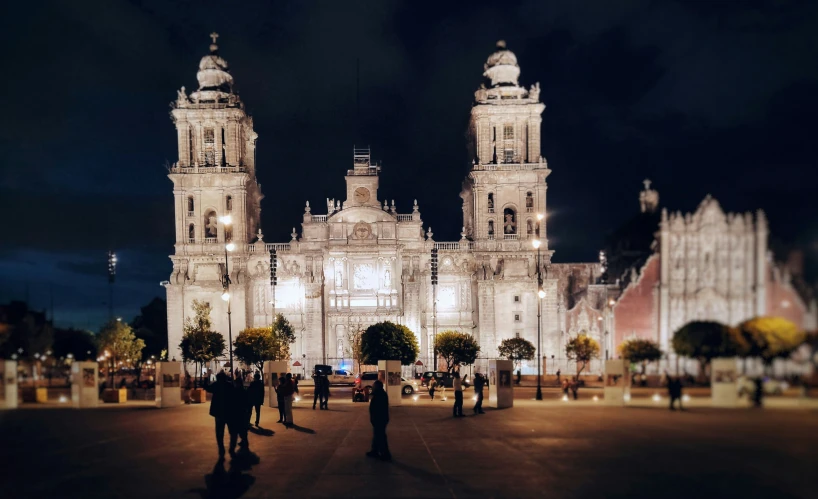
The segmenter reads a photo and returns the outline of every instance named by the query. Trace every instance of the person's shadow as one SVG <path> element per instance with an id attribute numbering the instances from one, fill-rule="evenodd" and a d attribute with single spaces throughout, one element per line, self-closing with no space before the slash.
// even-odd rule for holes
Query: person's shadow
<path id="1" fill-rule="evenodd" d="M 260 427 L 255 427 L 251 426 L 248 430 L 251 434 L 252 433 L 256 435 L 269 437 L 274 435 L 275 433 L 273 430 Z"/>
<path id="2" fill-rule="evenodd" d="M 225 469 L 225 458 L 220 457 L 210 474 L 205 475 L 205 489 L 192 489 L 191 492 L 199 493 L 201 498 L 228 498 L 238 498 L 245 494 L 255 482 L 255 477 L 242 471 L 251 470 L 252 466 L 259 463 L 259 457 L 248 450 L 237 453 L 230 461 L 229 469 Z"/>
<path id="3" fill-rule="evenodd" d="M 292 424 L 291 428 L 297 430 L 295 431 L 311 434 L 316 434 L 316 431 L 312 429 L 300 426 L 296 424 Z"/>

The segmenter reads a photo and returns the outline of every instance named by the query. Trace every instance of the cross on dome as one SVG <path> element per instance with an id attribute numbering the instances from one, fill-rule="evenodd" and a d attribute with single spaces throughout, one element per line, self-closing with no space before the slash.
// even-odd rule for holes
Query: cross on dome
<path id="1" fill-rule="evenodd" d="M 216 32 L 213 32 L 209 35 L 212 40 L 213 45 L 214 44 L 216 43 L 219 36 L 220 35 Z"/>

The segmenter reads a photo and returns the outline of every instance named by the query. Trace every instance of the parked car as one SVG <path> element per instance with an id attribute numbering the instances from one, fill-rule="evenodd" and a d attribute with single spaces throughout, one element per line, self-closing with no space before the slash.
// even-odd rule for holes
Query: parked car
<path id="1" fill-rule="evenodd" d="M 371 390 L 374 383 L 378 378 L 378 373 L 375 371 L 371 372 L 358 373 L 355 382 L 355 388 L 367 390 L 367 395 Z M 417 391 L 418 391 L 418 387 L 417 382 L 401 377 L 401 393 L 404 395 L 411 395 Z"/>
<path id="2" fill-rule="evenodd" d="M 331 385 L 353 385 L 356 380 L 356 376 L 348 371 L 344 370 L 334 370 L 331 374 L 327 376 L 328 380 Z"/>
<path id="3" fill-rule="evenodd" d="M 454 378 L 451 373 L 443 371 L 425 371 L 420 378 L 420 387 L 427 387 L 432 378 L 436 379 L 439 385 L 448 388 L 453 387 L 453 382 Z M 462 378 L 463 387 L 468 388 L 471 384 L 470 379 L 468 375 L 463 375 Z"/>

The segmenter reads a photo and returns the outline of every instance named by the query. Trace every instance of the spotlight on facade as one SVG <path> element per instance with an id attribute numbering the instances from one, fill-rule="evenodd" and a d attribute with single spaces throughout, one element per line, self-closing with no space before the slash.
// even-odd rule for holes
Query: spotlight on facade
<path id="1" fill-rule="evenodd" d="M 228 242 L 225 247 L 227 251 L 231 251 L 230 252 L 234 251 L 236 246 L 235 245 L 233 242 Z"/>
<path id="2" fill-rule="evenodd" d="M 534 239 L 532 242 L 532 247 L 533 245 L 534 249 L 539 249 L 541 245 L 541 241 L 538 239 Z"/>
<path id="3" fill-rule="evenodd" d="M 220 217 L 220 221 L 225 225 L 229 225 L 232 224 L 232 218 L 230 215 L 227 215 Z"/>
<path id="4" fill-rule="evenodd" d="M 545 298 L 546 294 L 544 290 L 541 287 L 538 291 L 538 295 L 540 299 L 541 299 Z"/>
<path id="5" fill-rule="evenodd" d="M 538 221 L 542 221 L 545 217 L 546 216 L 542 213 L 538 213 L 536 216 L 536 217 Z"/>
<path id="6" fill-rule="evenodd" d="M 225 301 L 229 301 L 230 297 L 230 296 L 229 292 L 225 291 L 224 291 L 221 296 L 221 298 Z"/>

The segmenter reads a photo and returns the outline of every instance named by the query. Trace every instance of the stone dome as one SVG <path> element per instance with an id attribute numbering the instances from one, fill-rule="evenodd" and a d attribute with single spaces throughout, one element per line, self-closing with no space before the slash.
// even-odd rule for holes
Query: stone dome
<path id="1" fill-rule="evenodd" d="M 506 42 L 501 40 L 497 42 L 497 50 L 489 56 L 484 66 L 484 76 L 491 80 L 491 87 L 503 85 L 517 86 L 520 70 L 515 54 L 506 48 Z"/>
<path id="2" fill-rule="evenodd" d="M 228 92 L 232 90 L 233 79 L 229 72 L 228 63 L 218 55 L 218 47 L 215 43 L 210 46 L 211 53 L 203 57 L 200 62 L 197 74 L 197 78 L 199 85 L 199 90 L 216 90 Z"/>

